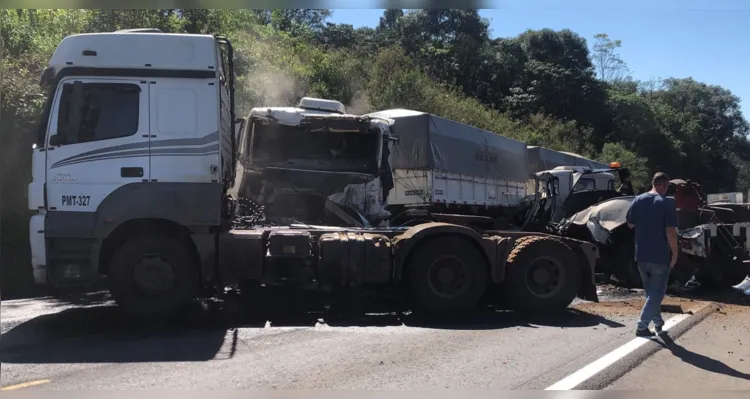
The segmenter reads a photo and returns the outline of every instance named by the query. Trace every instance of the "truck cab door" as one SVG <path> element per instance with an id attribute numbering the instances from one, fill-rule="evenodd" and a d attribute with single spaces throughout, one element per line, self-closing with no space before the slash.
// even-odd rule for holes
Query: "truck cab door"
<path id="1" fill-rule="evenodd" d="M 70 78 L 60 83 L 53 103 L 46 143 L 46 195 L 48 215 L 47 226 L 47 237 L 54 238 L 55 232 L 53 220 L 62 215 L 69 221 L 71 212 L 91 220 L 99 205 L 105 198 L 123 185 L 149 181 L 149 88 L 147 82 L 136 80 L 96 78 Z M 60 226 L 66 236 L 86 237 L 91 234 L 92 223 L 72 223 L 76 225 Z M 75 226 L 83 231 L 76 231 Z"/>
<path id="2" fill-rule="evenodd" d="M 151 113 L 150 130 L 152 139 L 151 156 L 151 180 L 163 183 L 214 183 L 221 181 L 221 163 L 219 157 L 219 147 L 220 133 L 217 89 L 212 79 L 161 78 L 150 82 L 150 107 Z M 227 136 L 222 136 L 228 143 L 235 129 L 234 123 L 226 119 L 225 129 L 229 129 Z"/>

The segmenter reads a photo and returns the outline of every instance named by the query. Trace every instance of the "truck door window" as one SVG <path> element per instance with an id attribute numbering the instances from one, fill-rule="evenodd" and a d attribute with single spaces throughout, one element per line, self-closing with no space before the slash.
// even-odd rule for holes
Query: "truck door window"
<path id="1" fill-rule="evenodd" d="M 64 84 L 61 96 L 57 133 L 65 138 L 65 144 L 71 144 L 89 142 L 131 136 L 138 132 L 139 118 L 140 86 L 133 84 L 107 83 L 84 83 L 82 89 L 82 99 L 79 110 L 81 115 L 80 122 L 77 127 L 78 131 L 67 131 L 71 128 L 69 122 L 73 116 L 75 110 L 71 109 L 73 90 L 73 84 Z"/>
<path id="2" fill-rule="evenodd" d="M 580 178 L 577 183 L 572 192 L 576 192 L 590 190 L 595 190 L 595 181 L 594 179 L 586 178 Z"/>

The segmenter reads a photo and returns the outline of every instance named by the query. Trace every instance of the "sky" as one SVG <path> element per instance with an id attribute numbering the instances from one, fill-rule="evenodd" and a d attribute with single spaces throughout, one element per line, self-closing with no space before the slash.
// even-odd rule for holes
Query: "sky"
<path id="1" fill-rule="evenodd" d="M 621 39 L 620 57 L 627 63 L 632 77 L 641 80 L 672 77 L 681 78 L 691 77 L 701 82 L 723 86 L 740 98 L 744 116 L 750 120 L 750 49 L 748 45 L 750 38 L 750 0 L 629 0 L 616 5 L 613 0 L 517 0 L 491 2 L 494 9 L 481 9 L 480 14 L 489 20 L 491 37 L 513 37 L 528 29 L 550 28 L 556 30 L 568 28 L 585 38 L 590 46 L 596 33 L 607 33 L 611 39 Z M 383 13 L 383 9 L 335 9 L 329 22 L 350 24 L 356 27 L 365 26 L 376 27 Z M 373 2 L 363 1 L 360 5 L 365 7 Z"/>

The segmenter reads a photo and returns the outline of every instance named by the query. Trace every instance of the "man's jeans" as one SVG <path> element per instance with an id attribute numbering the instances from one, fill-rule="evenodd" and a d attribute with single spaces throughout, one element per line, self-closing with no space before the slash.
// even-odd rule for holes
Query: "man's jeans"
<path id="1" fill-rule="evenodd" d="M 669 265 L 644 262 L 638 262 L 638 268 L 641 276 L 646 297 L 646 300 L 640 316 L 640 320 L 637 325 L 637 329 L 642 330 L 647 329 L 652 320 L 655 327 L 664 326 L 664 321 L 661 315 L 661 305 L 667 289 L 670 273 Z"/>

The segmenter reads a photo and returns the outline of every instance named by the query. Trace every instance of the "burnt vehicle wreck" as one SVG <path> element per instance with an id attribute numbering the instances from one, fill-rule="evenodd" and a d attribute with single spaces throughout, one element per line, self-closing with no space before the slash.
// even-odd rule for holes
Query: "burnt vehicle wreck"
<path id="1" fill-rule="evenodd" d="M 519 206 L 518 217 L 515 222 L 523 231 L 539 231 L 562 235 L 566 235 L 560 231 L 561 222 L 566 218 L 607 199 L 624 196 L 633 195 L 633 190 L 628 169 L 623 167 L 618 162 L 612 162 L 609 168 L 563 167 L 557 167 L 551 170 L 535 173 L 535 194 L 526 198 Z"/>
<path id="2" fill-rule="evenodd" d="M 707 206 L 699 185 L 679 179 L 671 180 L 667 195 L 675 199 L 678 216 L 678 239 L 680 255 L 670 277 L 672 284 L 683 285 L 692 279 L 707 287 L 724 288 L 733 286 L 743 281 L 749 270 L 744 262 L 747 257 L 747 226 L 743 223 L 724 223 L 717 214 L 732 220 L 736 218 L 731 209 Z M 561 235 L 595 243 L 599 246 L 601 255 L 596 269 L 632 287 L 642 287 L 641 278 L 634 260 L 634 231 L 627 226 L 626 217 L 628 208 L 636 196 L 631 195 L 612 198 L 591 206 L 563 220 L 557 228 Z"/>
<path id="3" fill-rule="evenodd" d="M 394 185 L 388 160 L 390 143 L 399 144 L 390 131 L 391 122 L 387 118 L 348 115 L 339 102 L 304 98 L 298 107 L 255 108 L 240 131 L 235 184 L 228 192 L 231 205 L 232 227 L 218 238 L 219 270 L 223 284 L 249 292 L 269 289 L 330 295 L 334 303 L 353 304 L 364 298 L 390 298 L 415 305 L 409 309 L 433 316 L 449 316 L 469 313 L 480 303 L 500 298 L 516 310 L 545 311 L 564 309 L 577 297 L 598 302 L 594 276 L 598 248 L 589 242 L 537 232 L 497 231 L 468 226 L 466 215 L 439 215 L 456 223 L 427 221 L 414 226 L 393 226 L 387 207 L 387 195 Z"/>
<path id="4" fill-rule="evenodd" d="M 387 193 L 393 186 L 389 163 L 389 142 L 395 140 L 390 133 L 389 122 L 383 119 L 345 114 L 340 103 L 321 99 L 303 98 L 298 107 L 254 108 L 239 134 L 238 145 L 238 164 L 234 186 L 229 194 L 239 201 L 235 213 L 238 218 L 254 217 L 262 209 L 264 223 L 283 225 L 294 223 L 336 225 L 358 227 L 382 223 L 391 217 L 386 208 Z M 258 223 L 253 218 L 247 222 Z"/>

